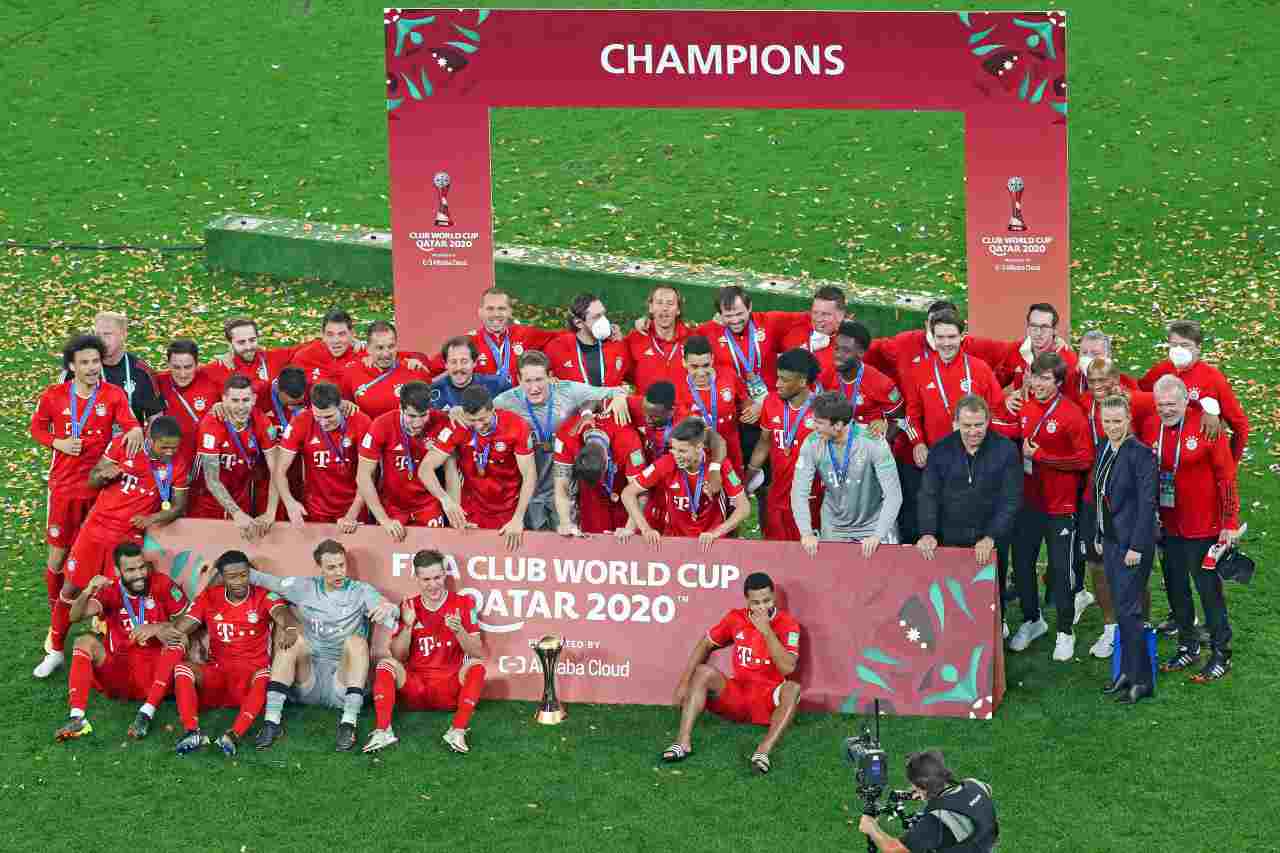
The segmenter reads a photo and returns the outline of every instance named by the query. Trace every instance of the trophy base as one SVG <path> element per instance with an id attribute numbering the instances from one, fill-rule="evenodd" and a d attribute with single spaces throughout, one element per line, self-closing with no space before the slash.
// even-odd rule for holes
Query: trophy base
<path id="1" fill-rule="evenodd" d="M 1028 230 L 1026 223 L 1020 220 L 1011 220 L 1006 229 L 1011 232 L 1023 232 Z"/>
<path id="2" fill-rule="evenodd" d="M 541 709 L 534 713 L 534 721 L 543 725 L 559 725 L 567 717 L 567 713 L 562 707 L 554 710 Z"/>
<path id="3" fill-rule="evenodd" d="M 454 225 L 454 221 L 448 216 L 437 215 L 434 220 L 434 224 L 439 227 L 451 227 Z"/>

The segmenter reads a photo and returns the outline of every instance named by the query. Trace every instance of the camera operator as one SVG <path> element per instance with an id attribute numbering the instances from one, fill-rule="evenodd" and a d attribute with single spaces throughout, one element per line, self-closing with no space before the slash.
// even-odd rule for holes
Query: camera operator
<path id="1" fill-rule="evenodd" d="M 975 779 L 956 780 L 945 764 L 943 754 L 935 749 L 909 755 L 906 765 L 906 774 L 916 798 L 926 801 L 925 809 L 900 841 L 884 832 L 875 818 L 867 815 L 862 816 L 859 829 L 871 839 L 881 853 L 922 853 L 935 850 L 947 850 L 959 853 L 987 853 L 995 848 L 999 832 L 990 786 Z"/>

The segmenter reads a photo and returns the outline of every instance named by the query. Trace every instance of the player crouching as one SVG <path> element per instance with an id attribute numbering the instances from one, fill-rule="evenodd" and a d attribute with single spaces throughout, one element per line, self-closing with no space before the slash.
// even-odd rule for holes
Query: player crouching
<path id="1" fill-rule="evenodd" d="M 800 684 L 786 679 L 797 668 L 800 626 L 790 614 L 775 607 L 774 583 L 768 574 L 758 572 L 748 575 L 743 584 L 747 607 L 730 611 L 697 643 L 675 692 L 675 703 L 682 711 L 677 741 L 661 754 L 664 761 L 679 762 L 690 756 L 693 725 L 704 707 L 730 720 L 768 726 L 768 730 L 750 760 L 751 768 L 762 775 L 770 771 L 770 752 L 794 718 L 801 691 Z M 718 669 L 706 662 L 712 651 L 733 644 L 733 676 L 727 679 Z"/>
<path id="2" fill-rule="evenodd" d="M 413 557 L 413 573 L 423 592 L 404 601 L 401 607 L 401 624 L 391 643 L 391 655 L 377 662 L 372 688 L 377 725 L 362 751 L 372 753 L 398 742 L 390 723 L 399 692 L 402 708 L 413 710 L 455 710 L 451 726 L 442 739 L 454 752 L 468 753 L 466 733 L 484 685 L 486 670 L 481 661 L 486 653 L 471 599 L 448 589 L 443 554 L 434 550 L 419 550 Z"/>

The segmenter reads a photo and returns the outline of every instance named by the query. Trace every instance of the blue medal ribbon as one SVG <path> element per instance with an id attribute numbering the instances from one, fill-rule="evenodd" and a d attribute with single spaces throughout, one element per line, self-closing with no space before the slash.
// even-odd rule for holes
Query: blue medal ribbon
<path id="1" fill-rule="evenodd" d="M 845 394 L 853 406 L 855 418 L 859 401 L 859 396 L 860 386 L 863 379 L 865 364 L 859 361 L 859 367 L 852 385 L 852 392 Z M 849 388 L 849 384 L 844 381 L 842 377 L 838 377 L 842 390 Z"/>
<path id="2" fill-rule="evenodd" d="M 718 397 L 716 380 L 712 379 L 710 387 L 710 413 L 703 404 L 700 395 L 699 390 L 695 388 L 692 378 L 686 374 L 686 381 L 695 407 L 709 428 L 715 430 L 718 426 Z"/>
<path id="3" fill-rule="evenodd" d="M 150 448 L 148 448 L 148 462 L 150 470 L 162 503 L 162 509 L 167 510 L 171 505 L 171 498 L 173 487 L 173 472 L 174 464 L 171 458 L 162 468 L 158 468 L 150 459 Z M 163 469 L 163 474 L 158 472 Z"/>
<path id="4" fill-rule="evenodd" d="M 726 328 L 725 337 L 728 343 L 735 366 L 739 373 L 744 374 L 744 379 L 748 376 L 758 376 L 761 360 L 761 354 L 756 335 L 754 320 L 749 318 L 746 329 L 748 339 L 747 354 L 744 356 L 731 329 Z"/>
<path id="5" fill-rule="evenodd" d="M 399 420 L 399 427 L 405 452 L 410 462 L 410 467 L 407 473 L 407 477 L 411 479 L 416 476 L 418 463 L 413 454 L 413 448 L 412 441 L 404 422 L 403 415 Z"/>
<path id="6" fill-rule="evenodd" d="M 342 448 L 346 435 L 346 420 L 340 414 L 339 419 L 339 425 L 337 430 L 342 440 L 336 443 L 332 439 L 327 431 L 321 426 L 319 430 L 326 444 L 334 455 L 336 460 L 339 465 L 346 465 L 346 460 Z"/>
<path id="7" fill-rule="evenodd" d="M 555 386 L 553 382 L 550 386 L 548 399 L 546 403 L 547 411 L 545 426 L 541 424 L 535 414 L 533 406 L 525 396 L 523 400 L 538 442 L 545 451 L 551 449 L 551 443 L 554 432 L 554 408 Z"/>
<path id="8" fill-rule="evenodd" d="M 474 428 L 471 432 L 472 437 L 471 444 L 477 469 L 480 474 L 484 474 L 487 466 L 494 442 L 488 440 L 480 452 L 476 452 L 479 445 L 480 434 Z M 493 435 L 494 430 L 492 427 L 488 435 Z"/>
<path id="9" fill-rule="evenodd" d="M 848 428 L 849 434 L 845 444 L 843 456 L 843 464 L 837 463 L 836 456 L 830 441 L 827 442 L 827 449 L 830 462 L 838 484 L 843 486 L 846 481 L 850 463 L 851 451 L 856 435 L 856 427 L 851 421 Z"/>
<path id="10" fill-rule="evenodd" d="M 78 439 L 82 433 L 84 427 L 93 410 L 101 384 L 95 386 L 86 404 L 82 415 L 77 414 L 78 395 L 75 390 L 74 379 L 68 382 L 70 402 L 69 407 L 71 421 L 70 425 L 72 438 Z"/>
<path id="11" fill-rule="evenodd" d="M 783 403 L 783 451 L 790 451 L 794 444 L 798 430 L 813 402 L 813 397 L 811 394 L 796 416 L 793 423 L 787 416 L 792 410 L 789 403 Z"/>
<path id="12" fill-rule="evenodd" d="M 245 428 L 251 431 L 248 439 L 248 451 L 241 440 L 237 431 L 228 419 L 224 419 L 224 425 L 229 437 L 236 448 L 239 456 L 246 465 L 252 467 L 255 463 L 259 455 L 259 449 L 256 439 L 252 433 L 252 414 Z M 252 450 L 252 457 L 248 452 Z"/>
<path id="13" fill-rule="evenodd" d="M 122 601 L 134 629 L 141 628 L 145 623 L 146 597 L 146 593 L 139 597 L 138 608 L 136 612 L 131 604 L 131 597 L 122 579 L 118 581 L 121 593 Z"/>
<path id="14" fill-rule="evenodd" d="M 501 347 L 495 346 L 491 337 L 485 330 L 481 334 L 495 362 L 496 374 L 504 379 L 507 384 L 512 384 L 510 367 L 511 353 L 511 340 L 509 332 L 504 338 Z"/>
<path id="15" fill-rule="evenodd" d="M 303 407 L 299 406 L 290 405 L 288 418 L 285 414 L 285 409 L 280 398 L 278 391 L 278 380 L 272 380 L 271 385 L 271 398 L 279 427 L 282 431 L 290 424 L 292 417 L 297 415 L 301 411 Z"/>
<path id="16" fill-rule="evenodd" d="M 696 518 L 700 511 L 700 503 L 704 485 L 706 468 L 704 463 L 700 463 L 699 468 L 696 486 L 692 486 L 687 472 L 683 468 L 679 468 L 686 494 L 689 495 L 691 502 L 691 516 Z"/>
<path id="17" fill-rule="evenodd" d="M 370 381 L 359 386 L 355 391 L 354 396 L 359 397 L 363 396 L 370 389 L 388 378 L 398 369 L 399 365 L 398 360 L 394 360 L 390 368 L 386 370 Z"/>

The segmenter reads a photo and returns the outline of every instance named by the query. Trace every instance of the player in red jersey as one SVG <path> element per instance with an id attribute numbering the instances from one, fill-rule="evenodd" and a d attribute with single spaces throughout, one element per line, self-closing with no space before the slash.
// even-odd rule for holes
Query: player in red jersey
<path id="1" fill-rule="evenodd" d="M 199 350 L 195 341 L 188 339 L 174 339 L 167 348 L 167 370 L 156 373 L 153 378 L 157 394 L 165 405 L 165 414 L 175 417 L 184 433 L 180 452 L 195 456 L 200 422 L 221 397 L 222 387 L 211 379 L 207 370 L 198 364 Z"/>
<path id="2" fill-rule="evenodd" d="M 532 434 L 528 422 L 512 411 L 495 409 L 488 389 L 472 385 L 461 394 L 461 425 L 450 422 L 438 429 L 432 438 L 431 448 L 418 473 L 430 492 L 439 500 L 452 526 L 458 529 L 472 527 L 499 531 L 511 551 L 519 546 L 524 528 L 525 511 L 535 491 L 537 478 Z M 456 467 L 457 476 L 448 475 L 453 487 L 448 493 L 441 487 L 434 472 L 451 459 Z"/>
<path id="3" fill-rule="evenodd" d="M 682 319 L 683 299 L 678 289 L 670 285 L 660 284 L 653 288 L 648 298 L 647 322 L 641 330 L 640 325 L 626 336 L 625 340 L 631 363 L 631 372 L 627 379 L 641 395 L 656 381 L 681 382 L 684 376 L 682 343 L 692 332 Z"/>
<path id="4" fill-rule="evenodd" d="M 637 529 L 647 542 L 657 547 L 663 534 L 697 538 L 703 550 L 709 550 L 715 540 L 734 532 L 750 513 L 750 503 L 736 469 L 727 458 L 723 463 L 709 462 L 707 448 L 709 429 L 700 418 L 693 417 L 680 422 L 671 432 L 671 451 L 648 466 L 623 490 L 622 499 L 630 520 L 617 534 L 624 543 Z M 641 507 L 640 498 L 646 492 L 651 503 L 658 502 L 662 507 L 664 526 L 660 529 L 651 525 L 652 516 Z M 708 470 L 720 470 L 723 465 L 723 490 L 714 496 L 706 492 L 705 486 Z M 726 503 L 732 503 L 732 513 L 727 510 Z"/>
<path id="5" fill-rule="evenodd" d="M 665 762 L 680 762 L 690 756 L 693 726 L 704 707 L 731 721 L 769 726 L 749 763 L 757 773 L 768 773 L 771 768 L 770 753 L 795 716 L 801 692 L 799 683 L 787 679 L 797 667 L 800 644 L 800 625 L 789 613 L 777 607 L 773 581 L 766 573 L 750 573 L 743 584 L 747 607 L 730 611 L 696 644 L 675 691 L 674 704 L 681 709 L 680 729 L 675 742 L 661 754 Z M 707 661 L 712 651 L 732 645 L 732 677 L 728 678 Z"/>
<path id="6" fill-rule="evenodd" d="M 752 400 L 758 405 L 776 382 L 776 357 L 782 350 L 782 340 L 794 327 L 807 325 L 810 316 L 803 312 L 752 312 L 750 295 L 741 287 L 734 285 L 721 288 L 717 296 L 719 312 L 717 319 L 698 326 L 693 332 L 708 338 L 714 348 L 716 365 L 732 369 L 745 386 Z M 744 423 L 755 423 L 755 417 L 744 419 Z"/>
<path id="7" fill-rule="evenodd" d="M 291 360 L 292 364 L 304 369 L 310 383 L 325 381 L 336 385 L 340 383 L 342 374 L 345 368 L 360 361 L 364 355 L 358 350 L 353 331 L 353 319 L 347 311 L 335 307 L 329 310 L 322 319 L 322 332 L 320 338 L 297 347 Z"/>
<path id="8" fill-rule="evenodd" d="M 839 328 L 847 319 L 847 304 L 844 291 L 839 287 L 828 285 L 817 288 L 813 295 L 810 311 L 803 315 L 803 321 L 797 315 L 797 322 L 783 337 L 780 343 L 780 353 L 797 348 L 805 349 L 814 355 L 819 367 L 819 374 L 835 368 L 835 344 Z"/>
<path id="9" fill-rule="evenodd" d="M 45 577 L 49 607 L 52 612 L 63 584 L 63 566 L 68 552 L 93 504 L 96 494 L 88 485 L 88 475 L 103 454 L 117 428 L 125 432 L 126 447 L 134 453 L 142 446 L 143 432 L 130 409 L 127 397 L 119 387 L 102 381 L 102 358 L 106 345 L 94 335 L 81 335 L 71 339 L 64 347 L 62 357 L 65 370 L 72 376 L 69 381 L 50 386 L 41 395 L 30 424 L 30 433 L 37 442 L 53 451 L 49 477 L 46 529 L 47 555 Z"/>
<path id="10" fill-rule="evenodd" d="M 341 397 L 337 386 L 327 382 L 319 382 L 311 389 L 311 408 L 294 419 L 286 430 L 278 449 L 278 458 L 272 470 L 275 486 L 293 524 L 300 529 L 306 521 L 318 523 L 336 523 L 341 533 L 354 533 L 364 510 L 364 502 L 357 490 L 357 470 L 358 448 L 372 425 L 370 418 L 360 410 L 348 417 L 340 412 Z M 299 454 L 303 460 L 305 487 L 302 502 L 292 495 L 287 473 Z"/>
<path id="11" fill-rule="evenodd" d="M 176 629 L 188 636 L 201 627 L 207 629 L 209 645 L 207 662 L 198 663 L 190 659 L 174 667 L 174 692 L 185 733 L 175 746 L 182 756 L 210 743 L 199 727 L 198 711 L 203 708 L 239 708 L 233 725 L 216 742 L 226 756 L 235 756 L 239 743 L 264 707 L 269 680 L 273 630 L 277 647 L 289 650 L 300 636 L 300 626 L 287 602 L 275 593 L 250 583 L 252 564 L 243 551 L 228 550 L 199 572 L 199 584 L 204 587 L 189 609 L 174 620 Z"/>
<path id="12" fill-rule="evenodd" d="M 252 491 L 255 483 L 255 474 L 260 468 L 269 472 L 277 454 L 276 443 L 270 436 L 266 419 L 255 407 L 256 396 L 252 383 L 246 376 L 236 375 L 227 379 L 222 395 L 221 404 L 202 419 L 197 443 L 198 458 L 203 474 L 203 489 L 196 492 L 188 515 L 193 518 L 232 520 L 246 539 L 252 541 L 265 535 L 274 521 L 279 497 L 271 486 L 265 513 L 255 517 Z"/>
<path id="13" fill-rule="evenodd" d="M 818 360 L 807 350 L 796 348 L 783 353 L 778 358 L 777 390 L 766 397 L 761 416 L 761 440 L 757 443 L 743 478 L 749 485 L 756 476 L 762 476 L 766 460 L 770 461 L 772 481 L 765 507 L 761 506 L 760 519 L 765 539 L 799 541 L 801 537 L 791 507 L 791 494 L 800 448 L 816 425 L 810 410 L 814 396 L 809 389 L 818 372 Z M 820 494 L 811 499 L 815 518 L 822 499 Z"/>
<path id="14" fill-rule="evenodd" d="M 478 311 L 482 328 L 468 331 L 477 349 L 475 372 L 482 374 L 498 374 L 509 388 L 518 383 L 517 363 L 520 356 L 527 351 L 544 350 L 550 341 L 562 334 L 561 330 L 549 330 L 513 324 L 510 295 L 496 288 L 490 288 L 483 295 Z M 442 358 L 440 363 L 431 365 L 433 375 L 445 371 Z"/>
<path id="15" fill-rule="evenodd" d="M 631 372 L 630 354 L 627 345 L 620 340 L 612 340 L 614 328 L 608 319 L 603 301 L 592 294 L 580 294 L 571 302 L 568 320 L 570 330 L 546 344 L 544 351 L 551 363 L 552 372 L 556 379 L 573 381 L 597 387 L 613 387 L 622 385 Z"/>
<path id="16" fill-rule="evenodd" d="M 397 348 L 397 332 L 394 325 L 385 321 L 375 321 L 369 324 L 366 334 L 367 356 L 348 365 L 343 369 L 338 385 L 344 399 L 353 401 L 371 420 L 399 408 L 399 395 L 406 384 L 413 381 L 430 381 L 431 375 L 425 368 L 409 366 L 409 361 L 418 364 L 417 360 L 400 358 Z"/>
<path id="17" fill-rule="evenodd" d="M 651 385 L 642 396 L 632 395 L 628 397 L 628 407 L 631 423 L 638 432 L 647 465 L 653 463 L 670 449 L 670 434 L 674 426 L 674 415 L 676 396 L 675 384 L 660 379 Z"/>
<path id="18" fill-rule="evenodd" d="M 744 452 L 739 427 L 740 423 L 758 423 L 759 407 L 752 401 L 743 382 L 732 372 L 717 368 L 713 361 L 711 344 L 705 336 L 695 334 L 686 339 L 684 346 L 685 377 L 675 385 L 676 391 L 675 420 L 680 421 L 688 417 L 699 417 L 721 437 L 725 443 L 728 458 L 739 471 L 743 468 Z"/>
<path id="19" fill-rule="evenodd" d="M 448 589 L 443 554 L 434 550 L 419 550 L 413 557 L 413 571 L 422 593 L 403 600 L 399 625 L 391 643 L 391 655 L 380 660 L 374 669 L 373 690 L 376 724 L 362 752 L 373 753 L 399 741 L 390 724 L 398 696 L 402 710 L 455 710 L 454 717 L 442 740 L 455 752 L 469 753 L 466 734 L 484 686 L 486 671 L 482 661 L 485 656 L 484 638 L 477 624 L 473 600 Z"/>
<path id="20" fill-rule="evenodd" d="M 832 348 L 833 365 L 819 374 L 817 384 L 819 391 L 838 391 L 853 405 L 855 421 L 866 426 L 878 421 L 889 421 L 905 415 L 905 400 L 893 380 L 866 361 L 866 353 L 874 344 L 870 331 L 862 324 L 851 320 L 840 323 Z M 907 446 L 909 456 L 909 443 L 904 441 Z"/>
<path id="21" fill-rule="evenodd" d="M 94 576 L 102 574 L 112 576 L 115 568 L 112 559 L 113 550 L 122 542 L 143 542 L 143 532 L 149 527 L 166 525 L 184 514 L 192 460 L 178 454 L 181 433 L 176 420 L 165 415 L 151 420 L 142 448 L 136 453 L 129 453 L 122 436 L 114 439 L 88 476 L 90 487 L 100 491 L 68 554 L 63 587 L 51 615 L 50 650 L 32 673 L 36 678 L 45 678 L 63 664 L 65 639 L 71 623 L 71 605 Z"/>
<path id="22" fill-rule="evenodd" d="M 145 738 L 156 708 L 168 692 L 173 670 L 185 651 L 186 637 L 169 621 L 187 608 L 187 598 L 166 575 L 153 573 L 138 544 L 124 541 L 113 549 L 112 558 L 117 577 L 95 576 L 76 595 L 67 612 L 71 622 L 101 616 L 107 627 L 105 643 L 93 634 L 82 634 L 75 642 L 69 677 L 69 719 L 54 736 L 60 742 L 92 734 L 93 728 L 85 715 L 90 688 L 111 698 L 145 700 L 129 729 L 130 737 Z"/>
<path id="23" fill-rule="evenodd" d="M 419 466 L 429 453 L 431 435 L 447 421 L 447 416 L 430 407 L 430 388 L 423 382 L 413 381 L 403 387 L 400 397 L 400 410 L 381 415 L 373 422 L 360 443 L 356 481 L 359 494 L 376 522 L 398 543 L 406 537 L 405 526 L 445 527 L 445 515 L 438 499 L 429 492 L 418 475 Z M 375 474 L 380 468 L 381 476 L 375 483 Z"/>
<path id="24" fill-rule="evenodd" d="M 257 383 L 259 392 L 291 362 L 301 346 L 297 345 L 282 347 L 268 350 L 260 347 L 258 341 L 259 333 L 256 321 L 243 317 L 228 319 L 224 325 L 224 335 L 230 347 L 230 351 L 207 365 L 210 378 L 221 387 L 232 374 L 243 375 Z"/>
<path id="25" fill-rule="evenodd" d="M 564 536 L 611 532 L 626 525 L 627 513 L 620 500 L 622 489 L 647 465 L 638 433 L 631 427 L 620 425 L 604 412 L 604 403 L 598 402 L 580 414 L 566 420 L 556 432 L 553 461 L 554 496 L 558 521 L 557 532 Z"/>

